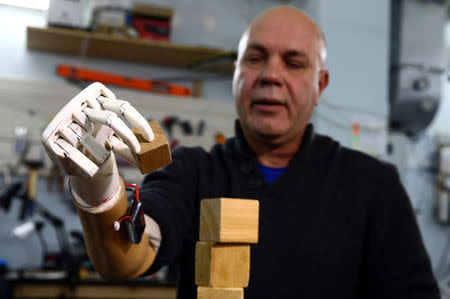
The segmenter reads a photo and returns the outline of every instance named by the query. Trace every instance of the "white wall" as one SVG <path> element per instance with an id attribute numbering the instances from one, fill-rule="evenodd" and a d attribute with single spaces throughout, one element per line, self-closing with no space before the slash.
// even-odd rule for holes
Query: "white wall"
<path id="1" fill-rule="evenodd" d="M 325 91 L 314 116 L 315 123 L 318 131 L 332 136 L 347 146 L 351 146 L 351 127 L 353 115 L 370 114 L 387 124 L 388 102 L 389 41 L 390 35 L 390 0 L 384 0 L 371 1 L 367 0 L 345 0 L 341 1 L 323 0 L 319 2 L 318 15 L 318 21 L 323 30 L 327 40 L 328 54 L 326 67 L 330 72 L 330 83 Z M 341 109 L 334 108 L 326 103 L 345 108 Z"/>

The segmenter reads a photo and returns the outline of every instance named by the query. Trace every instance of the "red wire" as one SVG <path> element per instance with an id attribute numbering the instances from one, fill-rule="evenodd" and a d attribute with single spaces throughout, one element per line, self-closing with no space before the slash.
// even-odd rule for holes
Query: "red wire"
<path id="1" fill-rule="evenodd" d="M 120 224 L 122 220 L 126 218 L 129 218 L 131 222 L 132 220 L 131 216 L 127 215 L 125 216 L 120 217 L 117 221 L 118 221 Z"/>
<path id="2" fill-rule="evenodd" d="M 127 187 L 131 187 L 135 188 L 135 192 L 136 196 L 135 197 L 137 202 L 139 202 L 139 191 L 138 186 L 137 184 L 133 184 L 125 183 L 126 188 Z"/>
<path id="3" fill-rule="evenodd" d="M 139 185 L 135 184 L 136 192 L 136 201 L 139 202 L 139 193 L 138 186 Z"/>
<path id="4" fill-rule="evenodd" d="M 104 200 L 97 203 L 89 203 L 90 206 L 98 206 L 104 203 L 105 203 L 111 199 L 115 194 L 114 192 L 111 196 L 105 199 Z M 69 177 L 68 184 L 69 191 L 70 193 L 72 197 L 71 177 L 70 179 Z M 27 187 L 28 189 L 28 184 Z"/>

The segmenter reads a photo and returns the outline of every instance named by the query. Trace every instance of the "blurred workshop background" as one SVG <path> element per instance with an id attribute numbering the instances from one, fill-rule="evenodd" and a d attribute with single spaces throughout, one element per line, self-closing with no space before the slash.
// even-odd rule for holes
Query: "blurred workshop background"
<path id="1" fill-rule="evenodd" d="M 145 1 L 119 0 L 0 0 L 0 124 L 0 298 L 175 298 L 175 283 L 172 269 L 165 268 L 153 276 L 113 284 L 104 282 L 96 274 L 86 255 L 80 223 L 67 188 L 67 178 L 48 158 L 39 140 L 41 132 L 63 105 L 91 82 L 102 81 L 121 99 L 129 101 L 149 120 L 158 119 L 167 135 L 172 148 L 182 145 L 200 145 L 207 149 L 233 135 L 235 113 L 231 93 L 231 79 L 238 40 L 247 23 L 260 12 L 275 5 L 286 4 L 301 8 L 323 28 L 328 46 L 327 66 L 332 79 L 311 119 L 318 132 L 328 134 L 346 146 L 360 150 L 396 165 L 409 195 L 444 298 L 450 298 L 450 91 L 448 60 L 450 45 L 449 3 L 443 0 L 227 0 L 151 0 Z M 139 183 L 143 176 L 124 161 L 119 161 L 121 174 L 127 182 Z"/>

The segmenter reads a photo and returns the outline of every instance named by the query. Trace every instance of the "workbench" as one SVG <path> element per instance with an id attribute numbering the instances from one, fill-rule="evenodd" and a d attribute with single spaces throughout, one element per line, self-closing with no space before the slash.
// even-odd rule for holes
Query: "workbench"
<path id="1" fill-rule="evenodd" d="M 150 298 L 161 299 L 174 299 L 176 296 L 176 284 L 173 282 L 155 279 L 148 279 L 142 278 L 117 282 L 109 282 L 99 279 L 84 279 L 76 281 L 72 281 L 65 279 L 41 279 L 17 277 L 10 277 L 7 279 L 11 286 L 14 298 L 82 298 L 86 299 L 91 298 L 126 299 L 131 298 L 136 299 L 141 298 L 152 299 Z"/>

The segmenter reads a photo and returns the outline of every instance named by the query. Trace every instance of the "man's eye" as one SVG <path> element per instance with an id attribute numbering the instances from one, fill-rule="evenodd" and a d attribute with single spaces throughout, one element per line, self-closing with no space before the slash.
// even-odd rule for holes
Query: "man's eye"
<path id="1" fill-rule="evenodd" d="M 287 60 L 286 65 L 291 68 L 300 69 L 305 67 L 305 64 L 297 61 L 288 61 Z"/>
<path id="2" fill-rule="evenodd" d="M 261 57 L 259 56 L 247 56 L 246 61 L 247 61 L 251 63 L 256 63 L 260 61 L 261 59 Z"/>

